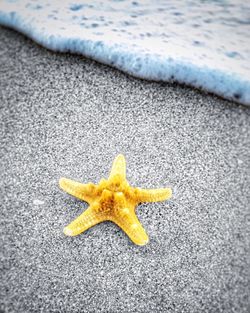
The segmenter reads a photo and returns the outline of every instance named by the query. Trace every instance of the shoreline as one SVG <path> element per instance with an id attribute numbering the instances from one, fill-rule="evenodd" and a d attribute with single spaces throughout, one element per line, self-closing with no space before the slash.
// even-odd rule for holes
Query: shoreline
<path id="1" fill-rule="evenodd" d="M 63 37 L 63 35 L 53 35 L 53 33 L 45 33 L 40 36 L 40 30 L 35 27 L 30 29 L 30 24 L 26 25 L 25 20 L 22 20 L 22 16 L 12 12 L 15 15 L 0 13 L 0 20 L 2 27 L 6 27 L 18 32 L 35 42 L 41 46 L 56 53 L 67 53 L 76 54 L 93 60 L 109 66 L 133 77 L 149 81 L 170 83 L 175 82 L 206 92 L 213 94 L 226 100 L 231 101 L 246 106 L 250 106 L 250 83 L 247 79 L 241 78 L 239 74 L 220 70 L 214 67 L 209 68 L 207 65 L 199 66 L 194 63 L 180 59 L 174 59 L 170 56 L 164 57 L 164 62 L 162 56 L 158 58 L 156 55 L 146 53 L 142 54 L 128 51 L 125 46 L 118 49 L 115 44 L 111 45 L 105 44 L 101 41 L 79 38 Z"/>
<path id="2" fill-rule="evenodd" d="M 118 71 L 129 78 L 138 80 L 147 83 L 155 83 L 164 86 L 164 85 L 169 86 L 175 87 L 186 88 L 202 94 L 217 98 L 217 99 L 225 101 L 234 105 L 241 106 L 244 108 L 249 109 L 249 104 L 238 102 L 236 98 L 232 99 L 226 98 L 219 94 L 217 94 L 202 87 L 198 87 L 175 80 L 168 81 L 162 80 L 157 80 L 149 79 L 142 77 L 136 75 L 125 70 L 118 68 L 103 61 L 94 59 L 90 56 L 86 56 L 81 53 L 74 52 L 70 52 L 58 51 L 46 46 L 39 42 L 34 38 L 31 37 L 27 34 L 10 26 L 6 25 L 1 25 L 0 23 L 0 28 L 7 29 L 15 32 L 19 34 L 39 47 L 48 51 L 55 54 L 70 55 L 82 58 L 91 62 L 95 62 L 101 66 L 106 66 L 113 70 Z"/>

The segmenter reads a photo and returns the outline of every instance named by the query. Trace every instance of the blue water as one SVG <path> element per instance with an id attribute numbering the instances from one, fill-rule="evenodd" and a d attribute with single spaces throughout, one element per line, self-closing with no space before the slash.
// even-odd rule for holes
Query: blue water
<path id="1" fill-rule="evenodd" d="M 50 49 L 65 52 L 79 53 L 83 55 L 113 66 L 136 77 L 159 81 L 176 81 L 209 91 L 226 98 L 245 104 L 250 105 L 250 2 L 243 0 L 184 1 L 179 0 L 159 1 L 144 0 L 140 1 L 129 1 L 115 0 L 111 1 L 55 0 L 0 0 L 0 24 L 11 27 L 24 33 L 37 42 Z"/>

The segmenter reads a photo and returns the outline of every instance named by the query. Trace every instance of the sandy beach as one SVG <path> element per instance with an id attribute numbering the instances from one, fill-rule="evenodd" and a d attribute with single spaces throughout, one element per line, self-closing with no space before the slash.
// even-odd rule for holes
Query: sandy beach
<path id="1" fill-rule="evenodd" d="M 0 312 L 210 312 L 241 313 L 250 311 L 250 192 L 250 109 L 188 87 L 144 81 L 126 75 L 109 67 L 76 55 L 55 53 L 47 50 L 18 33 L 6 28 L 0 27 L 0 216 Z M 131 185 L 145 188 L 172 187 L 173 195 L 171 200 L 159 203 L 148 203 L 138 206 L 137 213 L 150 238 L 149 245 L 138 247 L 115 225 L 109 222 L 100 224 L 76 237 L 66 237 L 63 233 L 63 228 L 83 211 L 87 205 L 61 191 L 57 185 L 61 176 L 84 182 L 97 182 L 108 175 L 113 159 L 121 152 L 127 159 L 127 178 Z"/>

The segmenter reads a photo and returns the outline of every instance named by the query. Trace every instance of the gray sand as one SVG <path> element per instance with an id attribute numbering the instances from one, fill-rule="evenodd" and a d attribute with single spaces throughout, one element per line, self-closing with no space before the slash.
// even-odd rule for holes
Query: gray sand
<path id="1" fill-rule="evenodd" d="M 0 28 L 0 186 L 1 190 L 0 217 L 0 312 L 7 312 L 246 312 L 250 312 L 250 156 L 250 109 L 186 87 L 142 81 L 125 75 L 118 71 L 79 56 L 53 53 L 37 45 L 17 32 Z M 138 216 L 149 234 L 150 242 L 146 247 L 135 246 L 117 226 L 108 222 L 96 226 L 77 237 L 65 237 L 61 230 L 88 206 L 58 189 L 58 181 L 61 175 L 84 182 L 98 182 L 100 178 L 108 175 L 113 159 L 119 153 L 123 153 L 127 160 L 127 176 L 131 185 L 147 188 L 171 186 L 174 192 L 173 198 L 167 202 L 140 205 L 137 210 Z"/>

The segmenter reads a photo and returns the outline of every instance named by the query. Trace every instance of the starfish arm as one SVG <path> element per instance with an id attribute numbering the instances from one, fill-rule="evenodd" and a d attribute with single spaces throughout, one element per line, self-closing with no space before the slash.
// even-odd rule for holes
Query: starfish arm
<path id="1" fill-rule="evenodd" d="M 172 194 L 172 192 L 171 188 L 150 189 L 144 189 L 136 188 L 135 191 L 135 197 L 138 202 L 138 203 L 145 202 L 154 202 L 163 201 L 168 199 L 171 198 Z"/>
<path id="2" fill-rule="evenodd" d="M 91 183 L 87 184 L 82 184 L 78 182 L 65 178 L 61 178 L 59 182 L 59 184 L 60 188 L 71 195 L 76 197 L 84 201 L 89 202 L 93 197 L 95 193 L 96 187 L 95 185 Z"/>
<path id="3" fill-rule="evenodd" d="M 64 234 L 68 236 L 74 236 L 78 235 L 82 233 L 93 226 L 106 220 L 106 215 L 102 213 L 95 212 L 91 206 L 72 222 L 64 228 Z"/>
<path id="4" fill-rule="evenodd" d="M 120 178 L 124 180 L 126 179 L 126 164 L 125 157 L 121 154 L 119 154 L 115 159 L 113 162 L 111 170 L 109 177 L 109 179 L 111 179 L 116 176 L 119 175 Z"/>
<path id="5" fill-rule="evenodd" d="M 124 209 L 120 211 L 120 215 L 116 217 L 113 221 L 115 223 L 124 231 L 131 240 L 133 242 L 138 245 L 142 246 L 147 244 L 149 240 L 148 236 L 137 217 L 135 213 L 127 208 L 124 208 Z"/>

